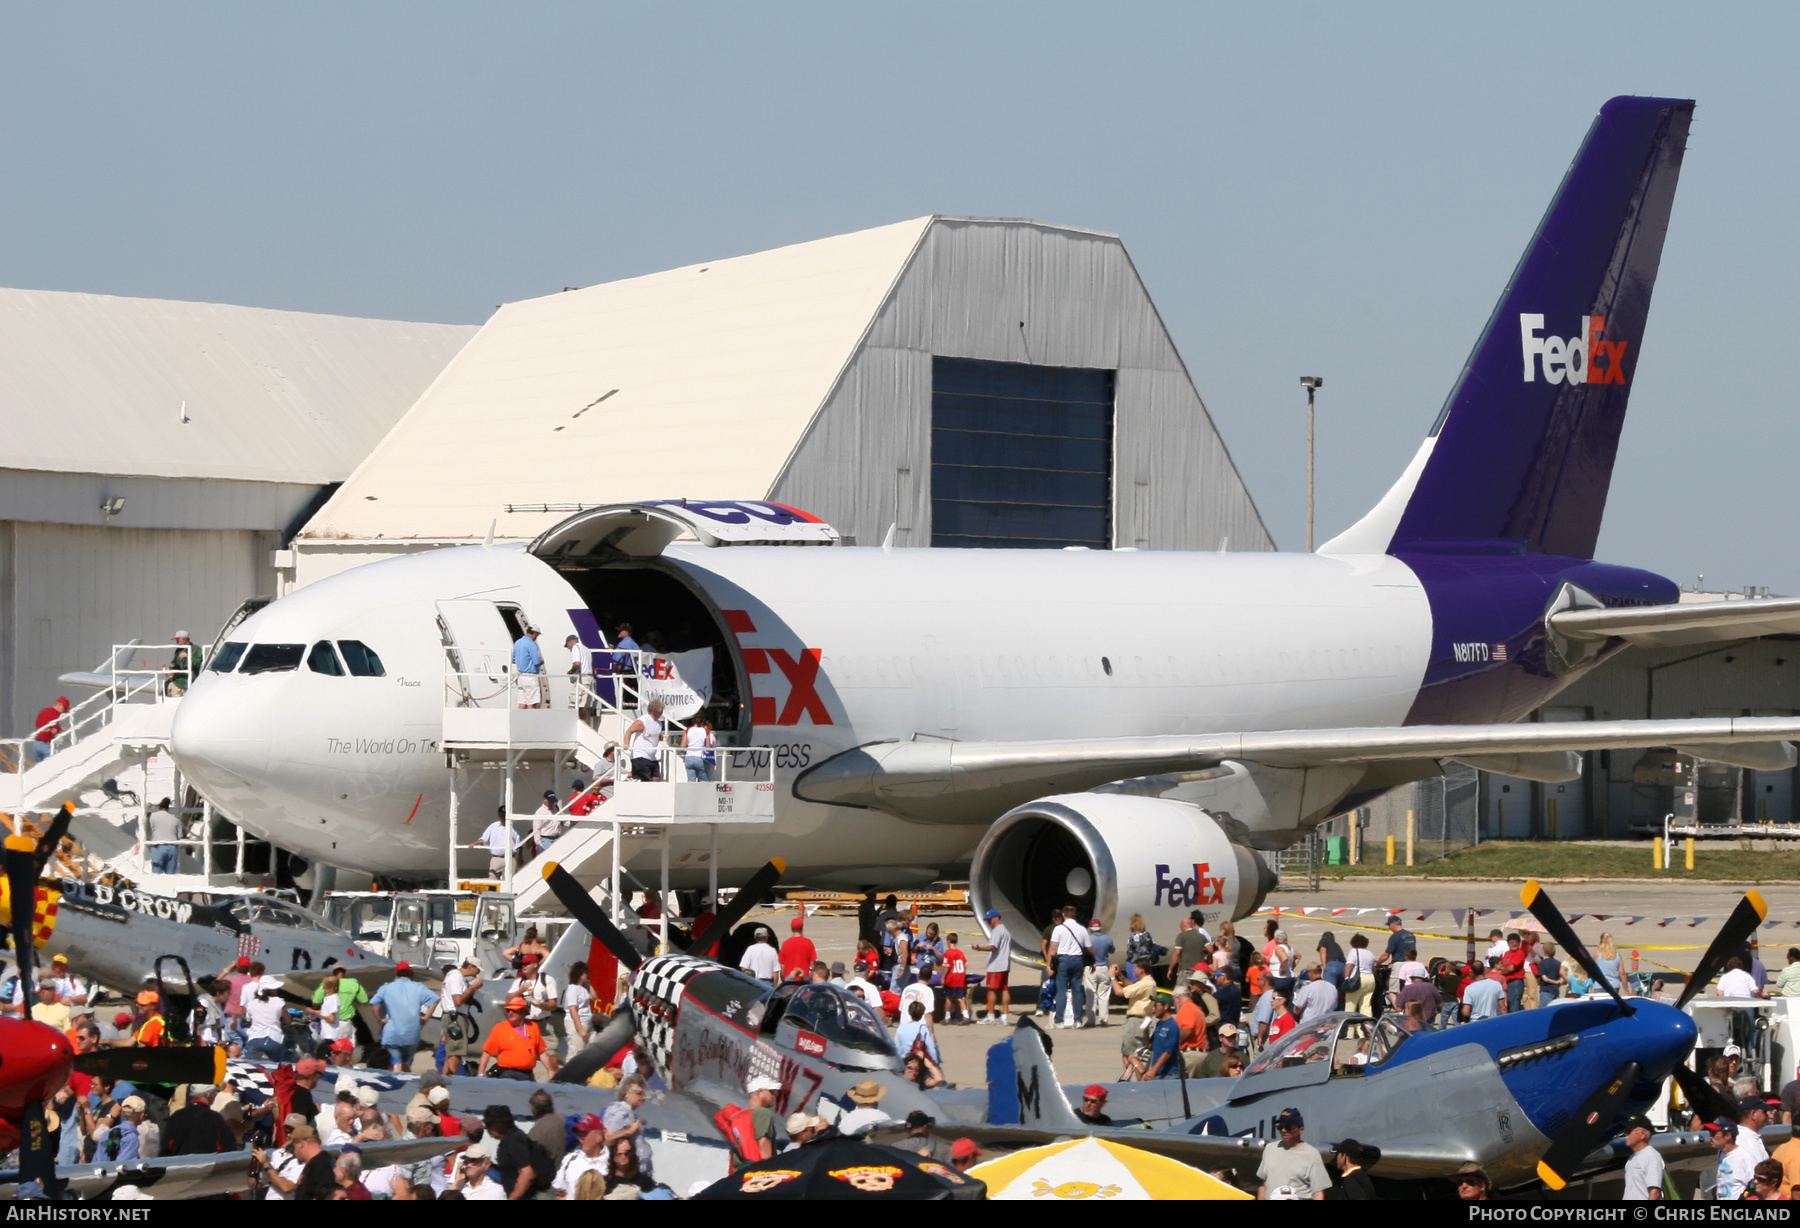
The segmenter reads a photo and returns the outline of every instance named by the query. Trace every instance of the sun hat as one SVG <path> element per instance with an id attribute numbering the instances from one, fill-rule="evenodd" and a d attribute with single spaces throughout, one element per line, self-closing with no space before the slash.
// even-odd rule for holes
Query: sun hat
<path id="1" fill-rule="evenodd" d="M 887 1089 L 881 1086 L 874 1080 L 863 1080 L 851 1088 L 848 1093 L 851 1100 L 859 1104 L 876 1104 L 885 1096 Z"/>

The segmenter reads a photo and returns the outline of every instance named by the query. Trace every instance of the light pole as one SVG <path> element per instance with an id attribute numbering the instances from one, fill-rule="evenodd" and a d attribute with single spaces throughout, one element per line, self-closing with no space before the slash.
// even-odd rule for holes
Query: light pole
<path id="1" fill-rule="evenodd" d="M 1299 381 L 1306 390 L 1307 400 L 1307 514 L 1306 549 L 1310 554 L 1314 549 L 1314 484 L 1315 462 L 1314 398 L 1316 390 L 1322 386 L 1322 377 L 1302 376 Z"/>

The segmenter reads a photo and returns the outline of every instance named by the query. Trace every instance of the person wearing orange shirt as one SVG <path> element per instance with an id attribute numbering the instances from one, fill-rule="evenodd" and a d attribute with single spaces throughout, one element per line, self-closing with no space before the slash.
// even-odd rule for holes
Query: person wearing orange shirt
<path id="1" fill-rule="evenodd" d="M 1185 985 L 1175 991 L 1176 1012 L 1175 1017 L 1180 1033 L 1180 1056 L 1185 1066 L 1188 1077 L 1195 1077 L 1206 1048 L 1206 1016 L 1202 1008 L 1195 1002 L 1191 993 Z"/>
<path id="2" fill-rule="evenodd" d="M 165 1046 L 170 1043 L 164 1018 L 158 1010 L 160 999 L 158 993 L 153 990 L 144 990 L 136 997 L 137 1020 L 133 1035 L 133 1043 L 140 1047 L 152 1047 Z"/>
<path id="3" fill-rule="evenodd" d="M 804 936 L 804 912 L 792 919 L 790 926 L 793 935 L 781 945 L 779 954 L 782 981 L 806 980 L 817 957 L 815 944 Z"/>
<path id="4" fill-rule="evenodd" d="M 513 996 L 505 1002 L 506 1019 L 493 1027 L 483 1045 L 478 1074 L 485 1077 L 492 1072 L 495 1076 L 529 1082 L 535 1081 L 535 1066 L 547 1048 L 537 1025 L 529 1020 L 529 1003 L 522 996 Z"/>

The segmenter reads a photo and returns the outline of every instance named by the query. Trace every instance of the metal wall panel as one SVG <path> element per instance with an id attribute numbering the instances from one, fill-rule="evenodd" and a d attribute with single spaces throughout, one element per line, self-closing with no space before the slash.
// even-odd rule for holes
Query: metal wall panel
<path id="1" fill-rule="evenodd" d="M 4 639 L 0 641 L 0 690 L 10 735 L 21 736 L 40 707 L 69 691 L 55 680 L 61 672 L 90 668 L 104 660 L 112 645 L 137 637 L 150 644 L 166 643 L 177 628 L 189 631 L 198 642 L 206 642 L 244 598 L 273 591 L 274 577 L 268 562 L 275 535 L 263 532 L 155 530 L 4 522 L 0 542 L 6 543 L 7 566 L 0 573 L 5 608 Z"/>
<path id="2" fill-rule="evenodd" d="M 1114 370 L 1115 380 L 1114 544 L 1128 547 L 1143 539 L 1154 549 L 1272 550 L 1273 541 L 1124 248 L 1117 236 L 1026 222 L 936 218 L 768 496 L 815 512 L 862 544 L 877 544 L 893 524 L 897 546 L 929 543 L 931 355 Z"/>

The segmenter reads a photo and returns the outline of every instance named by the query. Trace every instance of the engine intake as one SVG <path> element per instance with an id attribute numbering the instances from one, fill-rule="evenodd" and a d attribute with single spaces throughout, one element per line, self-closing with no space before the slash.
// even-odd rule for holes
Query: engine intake
<path id="1" fill-rule="evenodd" d="M 1054 909 L 1073 902 L 1083 922 L 1095 919 L 1122 945 L 1130 916 L 1141 913 L 1152 935 L 1166 944 L 1189 912 L 1197 908 L 1210 926 L 1252 914 L 1275 884 L 1275 874 L 1254 850 L 1235 844 L 1211 815 L 1196 806 L 1163 798 L 1082 792 L 1043 798 L 1013 809 L 992 824 L 976 850 L 971 866 L 971 902 L 979 919 L 996 908 L 1017 940 L 1040 932 Z M 1018 957 L 1030 960 L 1030 942 Z"/>

